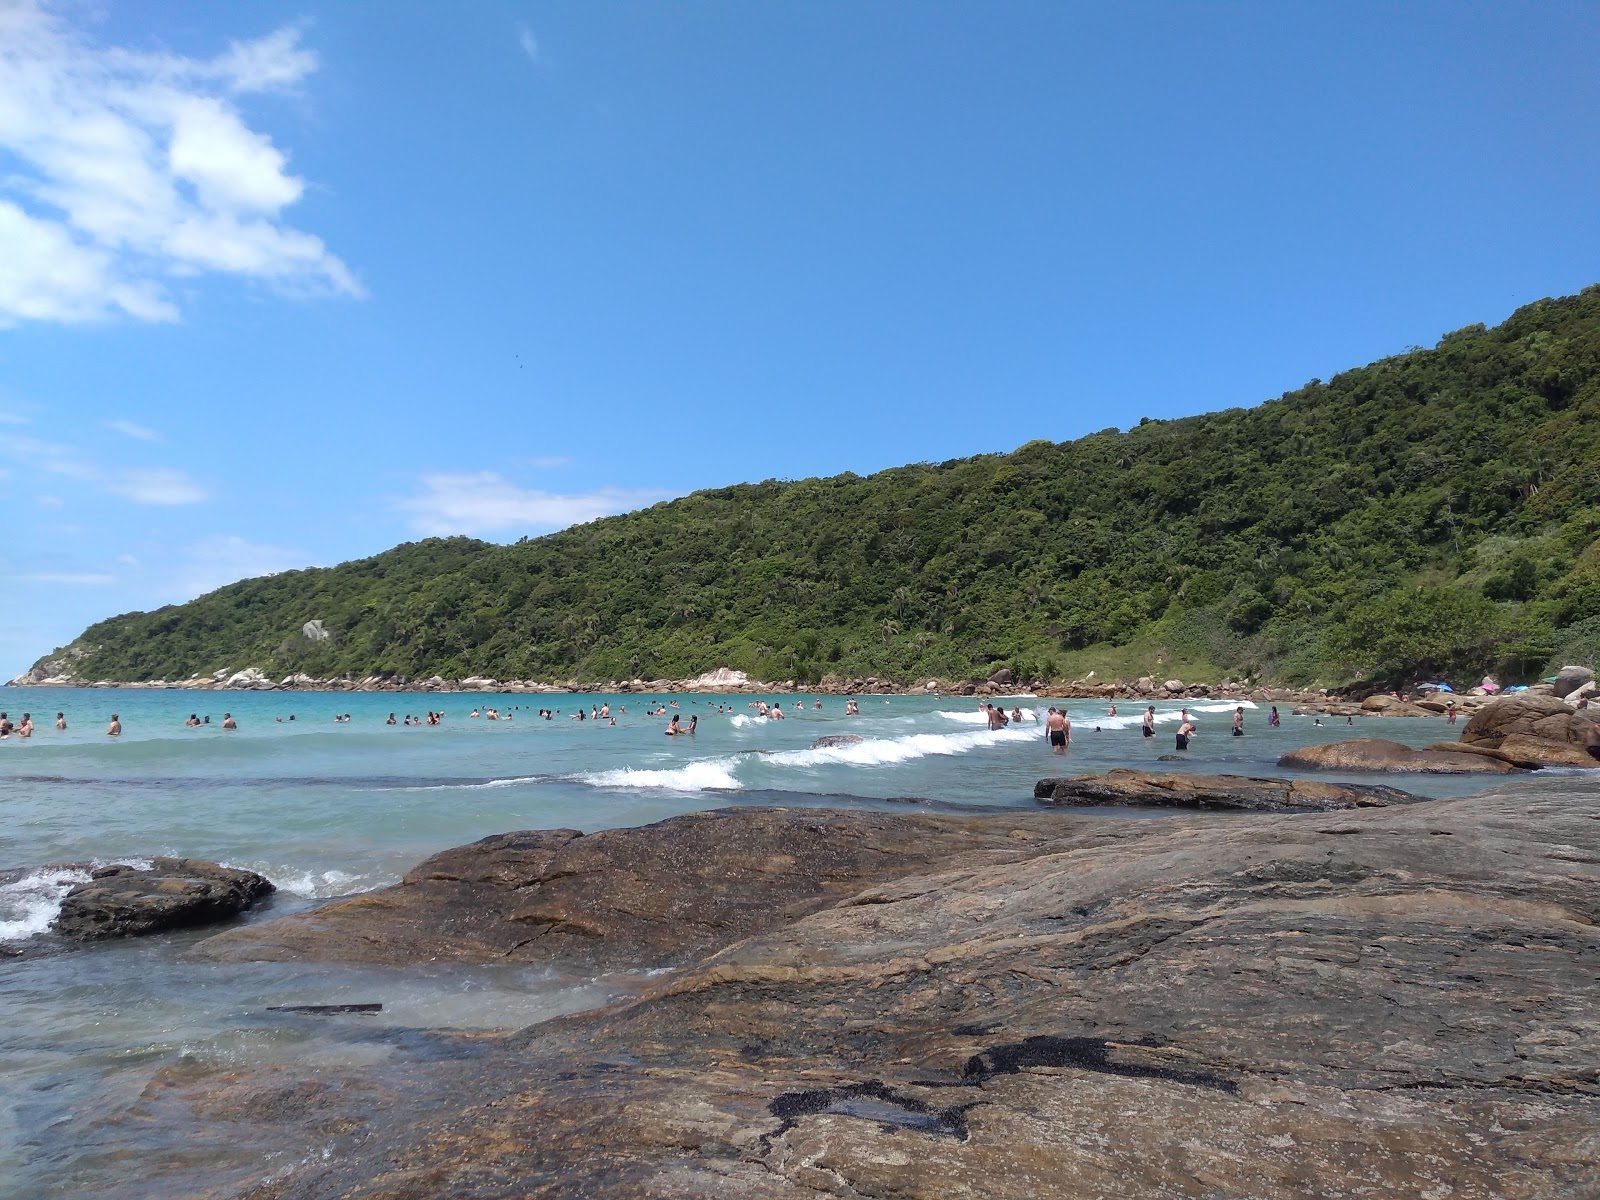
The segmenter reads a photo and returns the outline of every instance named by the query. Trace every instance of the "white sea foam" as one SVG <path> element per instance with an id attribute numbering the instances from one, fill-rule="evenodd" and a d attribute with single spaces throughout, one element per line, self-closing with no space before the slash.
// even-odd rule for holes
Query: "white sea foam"
<path id="1" fill-rule="evenodd" d="M 678 767 L 661 769 L 625 768 L 579 774 L 573 777 L 578 781 L 598 787 L 634 789 L 657 789 L 691 793 L 709 790 L 738 790 L 742 786 L 733 772 L 740 759 L 728 757 L 695 761 Z"/>
<path id="2" fill-rule="evenodd" d="M 988 720 L 987 714 L 979 709 L 971 710 L 938 710 L 937 715 L 945 719 L 967 724 L 987 726 Z M 1024 722 L 1034 722 L 1038 719 L 1036 711 L 1031 708 L 1020 709 L 1023 715 Z"/>
<path id="3" fill-rule="evenodd" d="M 91 876 L 85 869 L 47 868 L 32 872 L 0 887 L 0 942 L 22 941 L 46 931 L 60 910 L 62 900 L 73 885 L 90 881 Z"/>
<path id="4" fill-rule="evenodd" d="M 355 874 L 336 869 L 320 871 L 283 869 L 277 871 L 268 864 L 243 864 L 243 869 L 255 870 L 270 879 L 279 890 L 292 895 L 308 898 L 327 898 L 344 896 L 367 891 L 399 881 L 395 878 Z"/>
<path id="5" fill-rule="evenodd" d="M 1014 741 L 1031 741 L 1041 736 L 1038 728 L 1027 727 L 944 734 L 913 734 L 889 738 L 870 738 L 859 742 L 780 752 L 762 757 L 761 762 L 768 765 L 806 767 L 836 764 L 875 766 L 899 763 L 925 757 L 962 754 L 974 749 Z"/>
<path id="6" fill-rule="evenodd" d="M 729 723 L 735 728 L 746 728 L 769 724 L 770 718 L 761 718 L 746 714 L 734 714 Z"/>
<path id="7" fill-rule="evenodd" d="M 455 783 L 420 785 L 400 787 L 392 790 L 407 792 L 419 791 L 423 792 L 432 791 L 476 790 L 492 789 L 543 782 L 549 777 L 537 776 L 520 776 L 493 779 L 467 783 Z"/>

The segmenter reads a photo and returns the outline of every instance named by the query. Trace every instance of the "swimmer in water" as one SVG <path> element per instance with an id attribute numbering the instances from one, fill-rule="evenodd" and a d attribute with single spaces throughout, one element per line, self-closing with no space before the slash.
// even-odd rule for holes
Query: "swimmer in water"
<path id="1" fill-rule="evenodd" d="M 670 717 L 669 727 L 664 731 L 667 736 L 676 736 L 683 733 L 680 723 L 680 717 L 677 713 Z"/>
<path id="2" fill-rule="evenodd" d="M 230 713 L 225 712 L 222 727 L 225 730 L 236 730 L 237 726 L 236 722 Z"/>
<path id="3" fill-rule="evenodd" d="M 1143 717 L 1142 724 L 1142 736 L 1148 738 L 1153 737 L 1155 732 L 1155 723 L 1156 711 L 1154 705 L 1149 705 Z"/>
<path id="4" fill-rule="evenodd" d="M 1186 751 L 1190 741 L 1196 731 L 1196 727 L 1193 722 L 1185 718 L 1181 723 L 1176 735 L 1176 749 L 1180 751 Z"/>
<path id="5" fill-rule="evenodd" d="M 114 713 L 110 716 L 110 721 L 106 731 L 107 735 L 115 737 L 121 735 L 122 731 L 121 723 L 118 714 Z"/>

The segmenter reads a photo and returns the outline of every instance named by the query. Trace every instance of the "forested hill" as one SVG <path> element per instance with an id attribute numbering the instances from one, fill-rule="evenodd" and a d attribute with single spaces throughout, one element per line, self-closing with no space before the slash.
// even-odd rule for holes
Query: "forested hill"
<path id="1" fill-rule="evenodd" d="M 1460 680 L 1490 669 L 1524 678 L 1561 659 L 1592 660 L 1600 632 L 1600 290 L 1523 307 L 1497 329 L 1463 328 L 1438 342 L 1307 386 L 1256 407 L 1101 432 L 1068 443 L 1032 442 L 1013 452 L 832 478 L 730 486 L 504 547 L 461 538 L 410 543 L 361 561 L 240 582 L 183 605 L 111 618 L 84 631 L 78 677 L 140 680 L 257 666 L 274 675 L 366 673 L 586 680 L 685 676 L 726 664 L 761 678 L 811 680 L 829 674 L 963 678 L 1008 665 L 1025 677 L 1130 674 L 1246 675 L 1289 682 L 1394 681 L 1443 673 Z M 300 629 L 319 618 L 332 637 L 313 642 Z"/>

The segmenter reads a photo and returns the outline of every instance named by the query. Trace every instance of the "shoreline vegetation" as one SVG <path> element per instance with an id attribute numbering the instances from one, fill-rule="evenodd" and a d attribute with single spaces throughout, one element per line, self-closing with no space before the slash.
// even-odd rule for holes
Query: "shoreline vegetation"
<path id="1" fill-rule="evenodd" d="M 1535 681 L 1567 662 L 1595 663 L 1600 646 L 1600 285 L 1521 308 L 1496 329 L 1477 325 L 1254 406 L 1103 431 L 1069 442 L 1033 441 L 1015 451 L 881 471 L 719 488 L 505 546 L 459 537 L 411 542 L 363 560 L 240 581 L 184 604 L 108 618 L 35 665 L 32 681 L 214 680 L 248 663 L 269 679 L 354 680 L 684 680 L 708 663 L 814 690 L 869 680 L 985 681 L 1004 669 L 1017 680 L 1227 678 L 1303 691 L 1402 691 L 1433 679 Z"/>

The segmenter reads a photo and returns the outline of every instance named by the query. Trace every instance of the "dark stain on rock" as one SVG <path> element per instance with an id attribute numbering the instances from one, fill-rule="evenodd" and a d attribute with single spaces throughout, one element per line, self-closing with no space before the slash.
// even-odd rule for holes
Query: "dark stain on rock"
<path id="1" fill-rule="evenodd" d="M 882 1132 L 892 1134 L 903 1128 L 965 1142 L 969 1136 L 965 1113 L 976 1103 L 936 1108 L 912 1096 L 905 1095 L 877 1080 L 847 1086 L 783 1093 L 768 1104 L 768 1111 L 783 1122 L 778 1129 L 762 1136 L 763 1145 L 793 1128 L 800 1117 L 829 1114 L 843 1115 L 876 1122 Z"/>
<path id="2" fill-rule="evenodd" d="M 951 1031 L 958 1036 L 987 1036 L 1002 1028 L 1003 1022 L 992 1022 L 958 1025 Z"/>
<path id="3" fill-rule="evenodd" d="M 1131 1078 L 1144 1078 L 1210 1088 L 1229 1093 L 1237 1093 L 1237 1082 L 1210 1072 L 1114 1060 L 1110 1055 L 1112 1044 L 1101 1038 L 1036 1035 L 1017 1042 L 992 1046 L 969 1059 L 963 1071 L 963 1082 L 978 1086 L 995 1075 L 1012 1074 L 1031 1067 L 1064 1067 Z M 1154 1047 L 1162 1044 L 1152 1038 L 1125 1044 Z"/>

